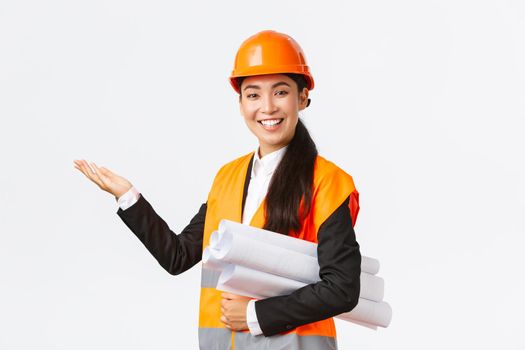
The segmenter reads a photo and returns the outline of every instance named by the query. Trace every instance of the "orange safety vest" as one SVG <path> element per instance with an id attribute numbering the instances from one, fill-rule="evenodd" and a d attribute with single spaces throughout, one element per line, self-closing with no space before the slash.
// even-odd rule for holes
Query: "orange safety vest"
<path id="1" fill-rule="evenodd" d="M 229 331 L 220 320 L 221 314 L 220 302 L 222 292 L 216 289 L 219 272 L 202 267 L 201 284 L 199 326 L 199 341 L 200 349 L 210 350 L 249 349 L 259 350 L 266 349 L 336 349 L 336 331 L 333 319 L 331 318 L 303 325 L 292 330 L 268 337 L 262 336 L 253 337 L 248 331 L 239 332 Z M 314 165 L 312 208 L 309 214 L 305 219 L 299 232 L 293 234 L 294 237 L 317 243 L 317 233 L 322 223 L 350 196 L 349 209 L 354 224 L 359 210 L 358 195 L 351 176 L 319 155 Z M 220 220 L 225 219 L 237 222 L 242 222 L 242 202 L 247 171 L 253 152 L 226 164 L 220 169 L 215 178 L 208 197 L 203 242 L 203 248 L 208 246 L 211 233 L 218 229 Z M 265 222 L 264 200 L 250 221 L 251 226 L 262 228 Z"/>

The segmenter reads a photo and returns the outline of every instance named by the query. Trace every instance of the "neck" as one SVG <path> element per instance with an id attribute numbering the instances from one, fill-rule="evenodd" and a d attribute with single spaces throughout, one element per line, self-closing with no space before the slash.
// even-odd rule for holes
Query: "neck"
<path id="1" fill-rule="evenodd" d="M 281 149 L 284 147 L 286 147 L 286 145 L 272 146 L 265 146 L 259 145 L 258 152 L 259 158 L 263 158 L 266 155 L 272 153 Z"/>

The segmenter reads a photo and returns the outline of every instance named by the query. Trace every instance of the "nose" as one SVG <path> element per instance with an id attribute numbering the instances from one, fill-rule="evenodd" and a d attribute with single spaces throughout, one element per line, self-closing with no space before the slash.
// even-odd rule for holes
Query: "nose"
<path id="1" fill-rule="evenodd" d="M 261 112 L 265 114 L 270 115 L 274 114 L 278 109 L 273 97 L 273 94 L 268 94 L 262 98 Z"/>

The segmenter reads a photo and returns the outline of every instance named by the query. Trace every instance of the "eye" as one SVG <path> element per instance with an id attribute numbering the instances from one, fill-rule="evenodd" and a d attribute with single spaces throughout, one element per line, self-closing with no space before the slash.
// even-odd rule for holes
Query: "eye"
<path id="1" fill-rule="evenodd" d="M 246 95 L 247 98 L 252 99 L 257 97 L 258 95 L 255 93 L 250 93 Z"/>
<path id="2" fill-rule="evenodd" d="M 288 92 L 284 90 L 279 90 L 275 92 L 275 95 L 282 96 L 284 96 L 288 94 Z"/>

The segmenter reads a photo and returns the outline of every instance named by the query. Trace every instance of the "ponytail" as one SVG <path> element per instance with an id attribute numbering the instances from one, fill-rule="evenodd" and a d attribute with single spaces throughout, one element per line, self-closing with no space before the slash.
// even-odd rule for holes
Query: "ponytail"
<path id="1" fill-rule="evenodd" d="M 318 153 L 316 146 L 304 124 L 299 118 L 294 135 L 285 153 L 272 178 L 266 198 L 266 220 L 264 228 L 271 231 L 278 232 L 287 235 L 291 232 L 298 232 L 301 228 L 301 223 L 311 210 L 314 166 Z"/>

